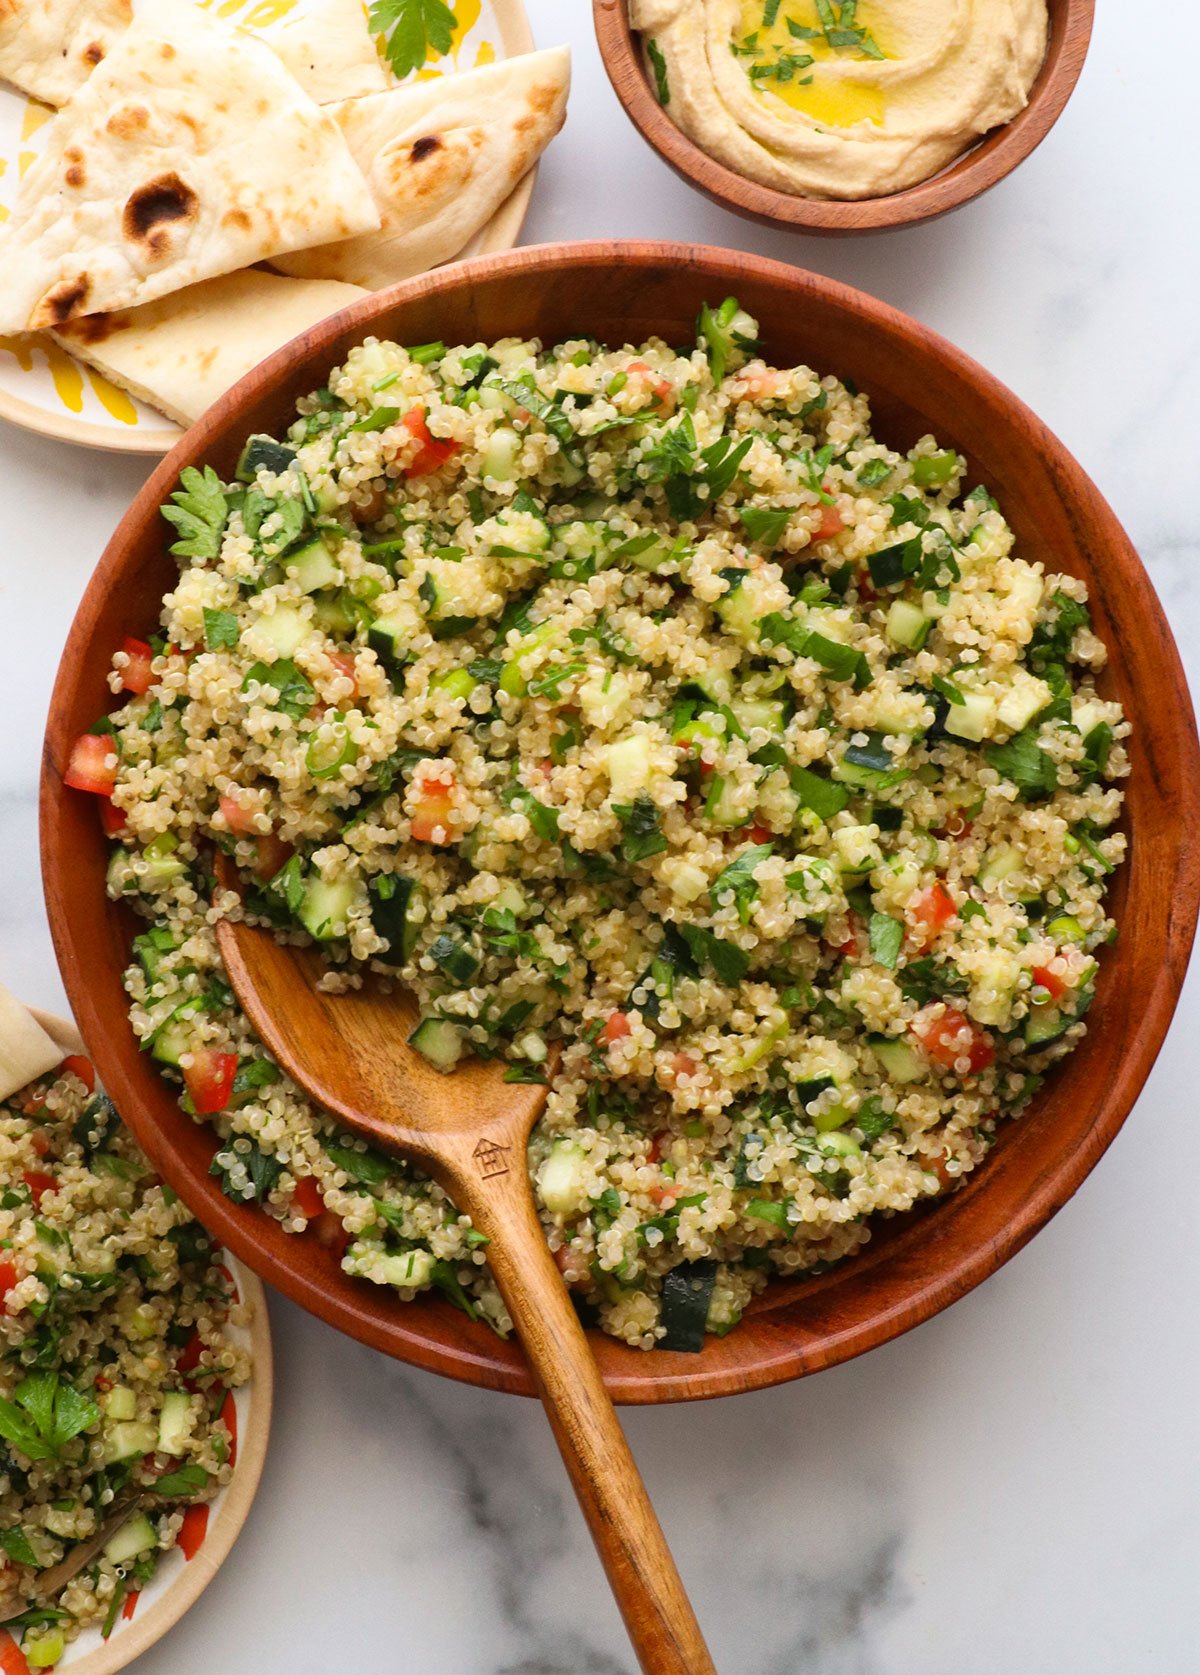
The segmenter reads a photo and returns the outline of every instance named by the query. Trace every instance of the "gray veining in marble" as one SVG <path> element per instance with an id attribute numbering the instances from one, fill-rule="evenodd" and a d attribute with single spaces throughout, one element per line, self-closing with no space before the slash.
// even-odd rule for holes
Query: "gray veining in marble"
<path id="1" fill-rule="evenodd" d="M 788 1388 L 694 1408 L 628 1414 L 628 1429 L 724 1675 L 1193 1675 L 1200 1665 L 1200 1452 L 1196 1445 L 1200 1239 L 1187 1159 L 1196 1142 L 1196 975 L 1172 1034 L 1130 1123 L 1077 1198 L 1004 1272 L 944 1316 L 862 1361 Z M 984 201 L 927 228 L 849 242 L 793 237 L 743 223 L 693 194 L 645 149 L 618 108 L 597 61 L 586 0 L 527 0 L 539 41 L 572 40 L 577 76 L 568 127 L 546 161 L 527 231 L 530 241 L 619 234 L 683 238 L 748 248 L 814 267 L 877 293 L 942 330 L 1015 388 L 1079 456 L 1124 519 L 1165 601 L 1194 682 L 1200 681 L 1195 383 L 1200 367 L 1200 197 L 1195 122 L 1200 16 L 1185 0 L 1140 9 L 1101 3 L 1092 53 L 1075 100 L 1037 155 Z M 140 1664 L 145 1675 L 314 1675 L 371 1670 L 397 1675 L 634 1675 L 632 1661 L 539 1409 L 386 1363 L 274 1298 L 280 1378 L 275 1440 L 257 1505 L 235 1554 L 190 1618 Z M 81 451 L 0 430 L 0 623 L 4 624 L 6 723 L 0 755 L 0 978 L 36 1003 L 62 1005 L 37 879 L 35 786 L 42 726 L 59 649 L 89 569 L 147 468 Z"/>

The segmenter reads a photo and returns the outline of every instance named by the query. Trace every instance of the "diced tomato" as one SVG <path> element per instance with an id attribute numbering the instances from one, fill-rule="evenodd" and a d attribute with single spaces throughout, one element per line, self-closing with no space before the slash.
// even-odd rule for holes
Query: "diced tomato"
<path id="1" fill-rule="evenodd" d="M 674 407 L 675 388 L 668 378 L 655 374 L 644 360 L 636 359 L 627 363 L 625 370 L 639 381 L 654 397 L 659 406 L 666 408 Z"/>
<path id="2" fill-rule="evenodd" d="M 69 1055 L 62 1060 L 61 1069 L 75 1075 L 82 1082 L 89 1093 L 95 1092 L 96 1080 L 94 1068 L 90 1060 L 82 1055 Z"/>
<path id="3" fill-rule="evenodd" d="M 30 1675 L 29 1665 L 21 1649 L 6 1630 L 0 1629 L 0 1675 Z"/>
<path id="4" fill-rule="evenodd" d="M 200 1046 L 192 1051 L 192 1065 L 184 1071 L 185 1084 L 197 1115 L 214 1114 L 226 1110 L 231 1099 L 239 1062 L 237 1054 Z"/>
<path id="5" fill-rule="evenodd" d="M 872 603 L 877 599 L 878 595 L 872 583 L 868 572 L 864 570 L 859 572 L 855 584 L 860 599 L 865 603 Z"/>
<path id="6" fill-rule="evenodd" d="M 314 1222 L 318 1244 L 333 1253 L 339 1264 L 351 1241 L 351 1236 L 338 1216 L 332 1210 L 324 1209 Z"/>
<path id="7" fill-rule="evenodd" d="M 45 1157 L 51 1148 L 51 1141 L 49 1135 L 43 1130 L 34 1130 L 30 1136 L 31 1145 L 39 1157 Z"/>
<path id="8" fill-rule="evenodd" d="M 839 943 L 828 942 L 828 946 L 836 953 L 848 958 L 857 959 L 861 953 L 862 947 L 860 936 L 860 925 L 855 916 L 851 914 L 849 935 L 843 942 Z"/>
<path id="9" fill-rule="evenodd" d="M 402 422 L 420 446 L 406 469 L 406 476 L 410 478 L 426 475 L 438 470 L 458 451 L 459 445 L 456 441 L 433 438 L 428 429 L 425 409 L 418 404 L 408 411 Z"/>
<path id="10" fill-rule="evenodd" d="M 257 829 L 254 823 L 255 811 L 245 805 L 236 797 L 226 794 L 219 797 L 219 805 L 220 811 L 230 831 L 239 836 L 257 836 Z"/>
<path id="11" fill-rule="evenodd" d="M 24 1171 L 22 1178 L 30 1192 L 35 1208 L 40 1208 L 42 1199 L 46 1193 L 56 1191 L 57 1183 L 54 1177 L 42 1171 Z"/>
<path id="12" fill-rule="evenodd" d="M 328 655 L 330 663 L 334 665 L 338 673 L 351 681 L 353 690 L 352 695 L 357 695 L 357 664 L 355 654 L 349 652 L 341 653 L 331 651 Z"/>
<path id="13" fill-rule="evenodd" d="M 105 796 L 100 798 L 98 803 L 102 828 L 106 836 L 113 839 L 118 839 L 128 835 L 127 817 L 125 811 L 117 807 L 110 797 Z"/>
<path id="14" fill-rule="evenodd" d="M 669 1131 L 665 1130 L 659 1132 L 653 1136 L 647 1159 L 652 1163 L 658 1163 L 662 1158 L 665 1148 L 670 1142 L 672 1137 Z M 676 1055 L 677 1058 L 685 1055 Z"/>
<path id="15" fill-rule="evenodd" d="M 675 1077 L 694 1077 L 700 1068 L 699 1061 L 691 1054 L 684 1052 L 678 1052 L 673 1054 L 669 1062 L 672 1071 Z"/>
<path id="16" fill-rule="evenodd" d="M 14 1263 L 8 1259 L 0 1259 L 0 1306 L 6 1303 L 8 1296 L 19 1282 L 19 1276 Z"/>
<path id="17" fill-rule="evenodd" d="M 836 504 L 822 505 L 821 518 L 813 536 L 813 540 L 822 541 L 831 539 L 843 531 L 845 527 L 844 521 Z"/>
<path id="18" fill-rule="evenodd" d="M 255 858 L 252 869 L 257 878 L 268 881 L 276 876 L 293 854 L 293 848 L 273 833 L 258 834 L 255 841 Z"/>
<path id="19" fill-rule="evenodd" d="M 662 1183 L 656 1183 L 648 1188 L 648 1195 L 657 1206 L 668 1210 L 673 1207 L 678 1196 L 678 1188 L 675 1182 L 669 1181 Z"/>
<path id="20" fill-rule="evenodd" d="M 598 1039 L 604 1046 L 609 1046 L 631 1035 L 631 1027 L 628 1017 L 624 1012 L 618 1010 L 611 1013 L 599 1034 Z"/>
<path id="21" fill-rule="evenodd" d="M 104 1393 L 112 1389 L 113 1385 L 111 1380 L 101 1374 L 96 1376 L 94 1383 L 94 1388 Z"/>
<path id="22" fill-rule="evenodd" d="M 178 1537 L 178 1545 L 186 1560 L 190 1561 L 197 1553 L 206 1536 L 209 1516 L 209 1505 L 201 1503 L 190 1505 L 185 1511 Z"/>
<path id="23" fill-rule="evenodd" d="M 224 1263 L 218 1262 L 216 1266 L 218 1272 L 222 1274 L 228 1285 L 230 1294 L 234 1303 L 240 1302 L 238 1286 L 232 1270 Z"/>
<path id="24" fill-rule="evenodd" d="M 227 1391 L 220 1410 L 219 1419 L 229 1433 L 229 1446 L 228 1463 L 231 1468 L 236 1465 L 238 1449 L 238 1426 L 236 1400 L 232 1391 Z"/>
<path id="25" fill-rule="evenodd" d="M 308 1219 L 313 1219 L 319 1216 L 324 1208 L 324 1202 L 316 1181 L 313 1177 L 303 1177 L 297 1181 L 293 1197 L 293 1206 Z"/>
<path id="26" fill-rule="evenodd" d="M 1058 1001 L 1067 991 L 1069 986 L 1063 977 L 1045 966 L 1032 967 L 1032 976 L 1035 983 L 1047 991 L 1051 1001 Z"/>
<path id="27" fill-rule="evenodd" d="M 103 796 L 109 797 L 117 781 L 117 767 L 108 765 L 107 758 L 116 756 L 116 743 L 108 736 L 87 733 L 80 736 L 72 747 L 67 770 L 62 779 L 68 787 Z"/>
<path id="28" fill-rule="evenodd" d="M 908 905 L 907 916 L 910 921 L 910 938 L 919 950 L 931 947 L 943 929 L 957 918 L 957 909 L 952 897 L 942 881 L 938 880 L 913 896 Z"/>
<path id="29" fill-rule="evenodd" d="M 770 829 L 760 822 L 756 822 L 744 829 L 744 835 L 751 842 L 757 845 L 765 844 L 771 841 L 774 835 Z"/>
<path id="30" fill-rule="evenodd" d="M 198 1367 L 206 1345 L 198 1330 L 193 1330 L 177 1359 L 177 1370 L 182 1374 L 190 1373 Z"/>
<path id="31" fill-rule="evenodd" d="M 412 820 L 412 835 L 415 840 L 445 845 L 455 842 L 455 830 L 450 820 L 455 786 L 453 775 L 447 770 L 438 778 L 423 778 L 419 784 L 419 799 Z"/>
<path id="32" fill-rule="evenodd" d="M 969 1060 L 969 1074 L 979 1073 L 994 1061 L 995 1051 L 990 1036 L 953 1005 L 944 1002 L 918 1013 L 910 1025 L 911 1032 L 929 1058 L 948 1068 L 954 1068 L 960 1057 Z"/>
<path id="33" fill-rule="evenodd" d="M 138 639 L 127 637 L 122 641 L 120 649 L 129 658 L 121 672 L 123 689 L 137 695 L 143 695 L 153 682 L 152 665 L 153 652 L 149 644 Z"/>
<path id="34" fill-rule="evenodd" d="M 128 1621 L 133 1618 L 140 1595 L 140 1590 L 131 1590 L 126 1596 L 122 1608 L 121 1615 L 123 1620 Z"/>
<path id="35" fill-rule="evenodd" d="M 48 1086 L 39 1086 L 29 1089 L 22 1101 L 20 1108 L 23 1115 L 33 1118 L 44 1110 L 47 1102 Z"/>

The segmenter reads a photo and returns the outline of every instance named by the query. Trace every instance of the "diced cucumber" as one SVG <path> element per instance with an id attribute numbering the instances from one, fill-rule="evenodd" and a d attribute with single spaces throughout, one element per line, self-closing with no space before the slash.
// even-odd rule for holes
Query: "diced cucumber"
<path id="1" fill-rule="evenodd" d="M 157 1451 L 172 1456 L 182 1455 L 192 1434 L 193 1418 L 191 1397 L 185 1392 L 167 1392 L 164 1397 L 159 1417 Z"/>
<path id="2" fill-rule="evenodd" d="M 723 669 L 710 669 L 701 677 L 691 677 L 679 689 L 678 696 L 682 699 L 695 699 L 702 705 L 707 704 L 715 710 L 732 702 L 734 691 L 733 681 L 729 672 Z"/>
<path id="3" fill-rule="evenodd" d="M 155 1424 L 141 1421 L 130 1421 L 107 1424 L 104 1431 L 104 1449 L 105 1463 L 110 1464 L 156 1452 L 158 1440 L 158 1428 Z"/>
<path id="4" fill-rule="evenodd" d="M 172 833 L 165 832 L 153 839 L 142 851 L 142 868 L 139 874 L 139 888 L 144 891 L 157 892 L 168 888 L 188 871 L 188 864 L 177 856 L 178 840 Z"/>
<path id="5" fill-rule="evenodd" d="M 755 572 L 743 571 L 738 578 L 730 578 L 730 590 L 715 602 L 714 609 L 729 633 L 746 643 L 756 642 L 759 636 L 759 624 L 773 609 L 772 601 L 765 596 L 765 584 Z"/>
<path id="6" fill-rule="evenodd" d="M 893 644 L 916 651 L 923 647 L 933 623 L 916 605 L 898 598 L 890 605 L 885 626 L 886 635 Z"/>
<path id="7" fill-rule="evenodd" d="M 379 1260 L 378 1271 L 385 1282 L 400 1288 L 418 1289 L 426 1287 L 432 1283 L 435 1267 L 435 1258 L 429 1250 L 422 1248 L 415 1248 L 401 1253 L 390 1253 Z"/>
<path id="8" fill-rule="evenodd" d="M 729 706 L 741 727 L 747 732 L 756 727 L 763 729 L 777 736 L 784 732 L 786 725 L 786 707 L 781 701 L 772 700 L 734 699 Z"/>
<path id="9" fill-rule="evenodd" d="M 410 958 L 420 934 L 421 926 L 425 919 L 426 893 L 420 884 L 403 874 L 382 874 L 372 878 L 368 887 L 372 925 L 377 934 L 386 940 L 397 965 Z"/>
<path id="10" fill-rule="evenodd" d="M 529 688 L 525 671 L 529 662 L 540 649 L 552 643 L 560 630 L 557 622 L 550 619 L 531 628 L 511 654 L 502 669 L 499 682 L 500 690 L 512 696 L 524 696 Z"/>
<path id="11" fill-rule="evenodd" d="M 182 1055 L 190 1050 L 191 1032 L 184 1021 L 172 1014 L 152 1037 L 150 1050 L 153 1058 L 159 1062 L 173 1066 L 178 1066 Z"/>
<path id="12" fill-rule="evenodd" d="M 457 1026 L 450 1021 L 436 1018 L 428 1018 L 421 1021 L 408 1038 L 408 1044 L 416 1049 L 438 1070 L 447 1073 L 453 1070 L 465 1052 L 466 1046 L 462 1033 Z"/>
<path id="13" fill-rule="evenodd" d="M 491 904 L 494 909 L 513 913 L 517 918 L 528 912 L 528 900 L 519 885 L 511 879 L 504 879 L 501 884 Z"/>
<path id="14" fill-rule="evenodd" d="M 444 692 L 452 699 L 468 699 L 478 683 L 466 668 L 461 668 L 441 673 L 430 682 L 430 690 Z"/>
<path id="15" fill-rule="evenodd" d="M 982 888 L 991 889 L 1021 870 L 1024 864 L 1024 858 L 1021 852 L 1011 845 L 998 845 L 987 852 L 977 877 L 977 883 Z"/>
<path id="16" fill-rule="evenodd" d="M 26 1634 L 22 1642 L 21 1649 L 25 1662 L 30 1669 L 50 1669 L 61 1660 L 66 1650 L 65 1632 L 61 1627 L 53 1626 Z"/>
<path id="17" fill-rule="evenodd" d="M 116 1421 L 129 1421 L 134 1418 L 136 1411 L 136 1394 L 131 1387 L 123 1385 L 114 1385 L 103 1397 L 102 1406 L 106 1418 Z"/>
<path id="18" fill-rule="evenodd" d="M 407 602 L 392 600 L 372 621 L 368 630 L 367 643 L 385 667 L 396 669 L 410 659 L 410 645 L 415 633 L 421 630 L 421 619 L 415 609 Z"/>
<path id="19" fill-rule="evenodd" d="M 259 470 L 263 469 L 274 475 L 280 475 L 292 465 L 297 456 L 293 449 L 265 435 L 252 435 L 244 445 L 235 473 L 237 480 L 249 484 L 254 482 Z"/>
<path id="20" fill-rule="evenodd" d="M 588 1202 L 588 1154 L 575 1142 L 557 1141 L 538 1170 L 537 1183 L 540 1196 L 547 1209 L 553 1214 L 569 1217 L 580 1214 Z"/>
<path id="21" fill-rule="evenodd" d="M 705 1259 L 680 1265 L 665 1276 L 662 1284 L 660 1323 L 665 1330 L 656 1347 L 661 1350 L 698 1354 L 703 1349 L 707 1323 L 715 1288 L 717 1268 L 715 1261 Z"/>
<path id="22" fill-rule="evenodd" d="M 863 825 L 851 825 L 838 828 L 832 834 L 831 842 L 836 853 L 835 861 L 842 878 L 863 878 L 882 862 L 882 855 L 875 840 L 875 827 Z"/>
<path id="23" fill-rule="evenodd" d="M 307 617 L 298 605 L 281 601 L 272 612 L 260 615 L 253 624 L 252 633 L 259 642 L 265 642 L 273 654 L 269 661 L 291 658 L 310 633 L 311 627 Z"/>
<path id="24" fill-rule="evenodd" d="M 319 536 L 284 557 L 282 562 L 287 573 L 298 582 L 303 592 L 309 594 L 328 588 L 339 586 L 342 580 L 342 572 L 334 561 L 324 540 Z"/>
<path id="25" fill-rule="evenodd" d="M 451 981 L 460 986 L 465 986 L 471 983 L 480 970 L 482 958 L 468 931 L 458 925 L 452 925 L 436 936 L 429 946 L 427 953 Z"/>
<path id="26" fill-rule="evenodd" d="M 906 1041 L 897 1038 L 868 1036 L 867 1044 L 891 1080 L 903 1084 L 913 1083 L 925 1079 L 926 1069 L 919 1055 Z"/>
<path id="27" fill-rule="evenodd" d="M 997 719 L 997 701 L 985 693 L 964 692 L 962 704 L 950 702 L 944 723 L 947 733 L 972 742 L 980 742 L 991 734 Z"/>
<path id="28" fill-rule="evenodd" d="M 544 1063 L 548 1056 L 548 1047 L 542 1034 L 536 1030 L 530 1030 L 513 1043 L 517 1055 L 534 1064 Z"/>
<path id="29" fill-rule="evenodd" d="M 510 427 L 501 425 L 494 430 L 486 442 L 481 455 L 481 475 L 499 483 L 512 481 L 518 474 L 518 462 L 521 450 L 521 437 Z"/>
<path id="30" fill-rule="evenodd" d="M 1068 942 L 1084 947 L 1088 940 L 1088 935 L 1077 918 L 1072 915 L 1058 915 L 1045 925 L 1046 934 L 1059 942 Z"/>
<path id="31" fill-rule="evenodd" d="M 455 566 L 449 562 L 441 564 L 437 574 L 431 567 L 420 583 L 419 594 L 426 607 L 426 621 L 435 640 L 447 639 L 468 631 L 478 621 L 477 612 L 469 599 L 463 598 L 449 580 L 447 573 L 453 573 Z"/>
<path id="32" fill-rule="evenodd" d="M 356 892 L 354 883 L 348 880 L 326 881 L 318 874 L 313 874 L 306 883 L 302 902 L 297 915 L 300 922 L 316 941 L 334 940 L 347 934 L 349 911 L 355 900 Z"/>
<path id="33" fill-rule="evenodd" d="M 997 709 L 997 719 L 1001 725 L 1014 732 L 1019 732 L 1025 727 L 1053 701 L 1053 692 L 1046 682 L 1022 670 L 1016 670 L 1012 676 L 1010 688 L 1000 700 Z"/>
<path id="34" fill-rule="evenodd" d="M 1023 1033 L 1026 1044 L 1031 1047 L 1039 1048 L 1047 1046 L 1062 1038 L 1075 1020 L 1057 1008 L 1048 1006 L 1032 1008 L 1025 1022 Z"/>
<path id="35" fill-rule="evenodd" d="M 122 1524 L 104 1546 L 104 1555 L 112 1563 L 119 1566 L 128 1564 L 143 1553 L 158 1548 L 158 1534 L 147 1516 L 139 1512 Z"/>
<path id="36" fill-rule="evenodd" d="M 736 799 L 736 791 L 721 775 L 712 774 L 703 812 L 704 819 L 722 828 L 734 828 L 744 824 L 746 817 Z"/>
<path id="37" fill-rule="evenodd" d="M 841 1129 L 847 1122 L 851 1121 L 851 1114 L 845 1105 L 838 1103 L 823 1111 L 815 1114 L 810 1119 L 818 1132 L 832 1137 L 834 1132 Z"/>
<path id="38" fill-rule="evenodd" d="M 652 741 L 646 734 L 637 734 L 618 740 L 604 748 L 604 759 L 610 781 L 612 799 L 624 803 L 630 801 L 649 784 L 653 774 L 651 759 Z"/>

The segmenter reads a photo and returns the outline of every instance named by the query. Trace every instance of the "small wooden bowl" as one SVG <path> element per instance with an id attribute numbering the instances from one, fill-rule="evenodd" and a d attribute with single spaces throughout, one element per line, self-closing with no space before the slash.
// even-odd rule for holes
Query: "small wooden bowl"
<path id="1" fill-rule="evenodd" d="M 1087 1041 L 1051 1077 L 1028 1114 L 1005 1128 L 987 1163 L 947 1200 L 881 1224 L 866 1251 L 817 1278 L 772 1285 L 737 1330 L 695 1355 L 637 1351 L 593 1333 L 594 1349 L 615 1400 L 643 1403 L 713 1396 L 774 1384 L 839 1362 L 892 1338 L 961 1297 L 1010 1257 L 1067 1201 L 1114 1137 L 1147 1077 L 1177 1002 L 1200 898 L 1200 751 L 1176 648 L 1149 579 L 1116 518 L 1078 464 L 1030 411 L 982 368 L 924 326 L 849 288 L 778 262 L 690 245 L 597 243 L 523 249 L 423 277 L 355 305 L 282 350 L 218 403 L 148 480 L 103 556 L 72 627 L 51 703 L 41 789 L 42 859 L 48 911 L 64 980 L 104 1081 L 157 1167 L 219 1238 L 292 1298 L 361 1340 L 400 1358 L 480 1385 L 531 1394 L 521 1351 L 433 1297 L 406 1304 L 346 1275 L 314 1237 L 287 1235 L 276 1221 L 227 1200 L 207 1172 L 216 1144 L 212 1129 L 189 1119 L 131 1033 L 121 979 L 138 919 L 103 891 L 107 852 L 93 800 L 61 784 L 73 740 L 113 703 L 104 678 L 123 635 L 150 633 L 176 572 L 159 509 L 184 466 L 210 463 L 228 479 L 247 433 L 281 433 L 298 397 L 325 383 L 330 368 L 368 334 L 410 343 L 487 341 L 510 334 L 637 344 L 654 333 L 677 345 L 692 340 L 700 303 L 733 293 L 760 322 L 767 355 L 778 365 L 804 364 L 852 378 L 873 398 L 876 435 L 903 449 L 929 431 L 968 456 L 970 477 L 998 495 L 1024 556 L 1088 579 L 1097 629 L 1111 652 L 1103 689 L 1123 701 L 1135 727 L 1127 820 L 1136 840 L 1112 892 L 1123 935 L 1104 955 Z"/>
<path id="2" fill-rule="evenodd" d="M 721 205 L 757 222 L 825 235 L 840 235 L 917 224 L 944 215 L 991 189 L 1037 148 L 1060 116 L 1081 74 L 1092 31 L 1095 0 L 1049 0 L 1050 34 L 1045 60 L 1025 109 L 933 178 L 891 195 L 855 200 L 829 200 L 784 193 L 746 178 L 709 156 L 678 128 L 663 109 L 648 78 L 639 39 L 630 26 L 627 0 L 593 0 L 596 34 L 609 79 L 627 113 L 643 136 L 679 175 Z"/>
<path id="3" fill-rule="evenodd" d="M 107 1642 L 93 1625 L 71 1643 L 56 1668 L 74 1675 L 118 1675 L 174 1627 L 199 1598 L 228 1557 L 250 1513 L 265 1462 L 272 1417 L 273 1373 L 271 1328 L 264 1289 L 256 1274 L 225 1252 L 240 1299 L 249 1304 L 253 1315 L 248 1327 L 239 1331 L 243 1344 L 250 1349 L 253 1370 L 250 1382 L 235 1393 L 237 1421 L 237 1457 L 232 1479 L 211 1503 L 210 1517 L 203 1541 L 191 1559 L 185 1562 L 177 1549 L 165 1556 L 149 1586 L 140 1594 L 132 1618 L 120 1618 Z M 32 1007 L 27 1009 L 65 1055 L 90 1054 L 74 1022 Z M 0 1655 L 0 1670 L 10 1667 Z"/>

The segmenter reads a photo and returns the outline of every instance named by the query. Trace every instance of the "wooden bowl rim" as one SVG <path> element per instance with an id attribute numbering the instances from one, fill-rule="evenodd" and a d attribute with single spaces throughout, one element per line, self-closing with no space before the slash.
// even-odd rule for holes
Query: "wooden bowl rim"
<path id="1" fill-rule="evenodd" d="M 709 155 L 673 123 L 652 91 L 628 15 L 628 0 L 593 0 L 594 23 L 602 60 L 619 101 L 644 138 L 679 175 L 716 202 L 747 218 L 784 228 L 826 235 L 841 235 L 918 225 L 960 208 L 1000 182 L 1037 148 L 1060 117 L 1082 73 L 1093 27 L 1095 0 L 1049 0 L 1051 15 L 1061 9 L 1064 19 L 1061 39 L 1050 46 L 1025 108 L 938 174 L 898 193 L 851 200 L 820 199 L 785 193 L 745 177 Z"/>
<path id="2" fill-rule="evenodd" d="M 773 260 L 708 247 L 650 242 L 592 241 L 521 249 L 429 274 L 357 303 L 274 355 L 217 404 L 149 478 L 118 528 L 89 583 L 67 641 L 51 701 L 40 794 L 42 866 L 48 913 L 63 978 L 100 1070 L 156 1166 L 222 1242 L 295 1301 L 364 1343 L 431 1371 L 492 1388 L 531 1396 L 533 1388 L 520 1354 L 439 1303 L 436 1324 L 421 1326 L 417 1303 L 388 1305 L 373 1287 L 319 1274 L 288 1247 L 304 1241 L 278 1232 L 286 1256 L 273 1255 L 265 1219 L 230 1205 L 215 1183 L 176 1158 L 168 1128 L 188 1124 L 165 1085 L 155 1077 L 154 1110 L 141 1110 L 132 1080 L 142 1059 L 128 1026 L 119 969 L 105 995 L 75 948 L 77 921 L 65 904 L 74 863 L 60 773 L 71 738 L 95 713 L 97 689 L 77 690 L 88 652 L 86 623 L 110 595 L 119 598 L 124 569 L 183 466 L 203 461 L 224 430 L 235 430 L 248 406 L 284 382 L 293 363 L 327 358 L 336 339 L 362 338 L 403 305 L 513 276 L 539 281 L 579 269 L 608 271 L 617 266 L 680 271 L 735 291 L 740 280 L 812 295 L 844 313 L 856 329 L 901 342 L 969 387 L 981 407 L 1030 432 L 1039 455 L 1051 462 L 1060 500 L 1085 509 L 1106 531 L 1106 572 L 1135 596 L 1159 653 L 1155 712 L 1179 787 L 1157 843 L 1171 852 L 1170 909 L 1162 913 L 1160 957 L 1139 999 L 1137 1034 L 1079 1146 L 1037 1177 L 1021 1208 L 981 1241 L 946 1255 L 936 1229 L 975 1183 L 909 1226 L 877 1260 L 904 1265 L 903 1298 L 860 1308 L 859 1316 L 818 1336 L 805 1327 L 804 1303 L 848 1271 L 877 1272 L 870 1251 L 820 1277 L 771 1287 L 769 1306 L 757 1305 L 738 1334 L 710 1342 L 701 1356 L 647 1353 L 592 1335 L 613 1399 L 634 1404 L 700 1399 L 766 1387 L 851 1358 L 922 1322 L 971 1290 L 1017 1252 L 1067 1201 L 1111 1143 L 1141 1090 L 1174 1014 L 1200 903 L 1200 850 L 1184 841 L 1200 822 L 1200 752 L 1183 672 L 1161 605 L 1127 536 L 1082 467 L 1019 399 L 969 357 L 922 324 L 848 286 Z M 914 1278 L 906 1261 L 914 1242 L 931 1256 Z"/>
<path id="3" fill-rule="evenodd" d="M 257 1493 L 267 1453 L 273 1415 L 273 1349 L 269 1314 L 264 1287 L 256 1274 L 227 1249 L 221 1253 L 229 1263 L 242 1299 L 253 1309 L 248 1329 L 252 1367 L 245 1411 L 238 1411 L 237 1463 L 200 1548 L 148 1608 L 117 1629 L 108 1642 L 75 1659 L 69 1649 L 59 1667 L 70 1675 L 117 1675 L 177 1624 L 203 1593 L 229 1555 L 246 1522 Z M 66 1054 L 89 1053 L 75 1022 L 33 1006 L 25 1008 Z"/>
<path id="4" fill-rule="evenodd" d="M 179 443 L 185 432 L 181 426 L 158 414 L 159 424 L 118 429 L 62 412 L 40 407 L 10 391 L 0 388 L 0 419 L 28 432 L 97 452 L 161 458 Z M 454 262 L 505 251 L 518 245 L 536 184 L 539 165 L 535 163 Z M 533 52 L 536 46 L 524 0 L 492 0 L 506 60 Z M 43 333 L 17 334 L 39 348 Z M 85 375 L 88 369 L 81 360 L 78 366 Z"/>

